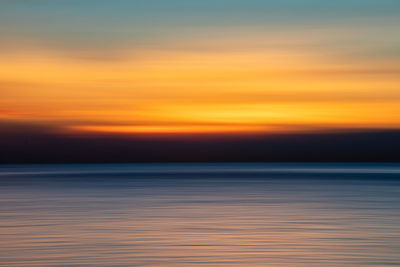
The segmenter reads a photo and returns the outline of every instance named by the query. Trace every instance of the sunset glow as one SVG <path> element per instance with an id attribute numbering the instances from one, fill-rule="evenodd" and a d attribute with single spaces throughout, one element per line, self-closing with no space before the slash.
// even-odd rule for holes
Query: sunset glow
<path id="1" fill-rule="evenodd" d="M 400 127 L 400 58 L 394 52 L 387 54 L 385 50 L 400 43 L 398 38 L 388 39 L 395 28 L 393 17 L 389 16 L 383 19 L 373 17 L 368 21 L 347 19 L 354 27 L 346 27 L 341 21 L 314 28 L 308 27 L 306 22 L 297 28 L 287 28 L 284 24 L 269 28 L 263 23 L 238 27 L 219 25 L 213 28 L 192 24 L 194 33 L 190 34 L 182 27 L 180 34 L 176 27 L 166 29 L 159 25 L 141 29 L 154 33 L 154 37 L 135 43 L 135 34 L 130 33 L 123 42 L 117 27 L 128 27 L 129 22 L 118 21 L 119 25 L 108 25 L 107 32 L 115 32 L 116 36 L 112 45 L 100 44 L 110 40 L 106 38 L 99 43 L 89 37 L 83 44 L 77 35 L 80 30 L 71 28 L 72 34 L 64 29 L 68 42 L 60 45 L 52 34 L 43 32 L 39 41 L 21 29 L 18 23 L 2 33 L 3 44 L 0 55 L 0 119 L 5 122 L 30 122 L 49 125 L 61 132 L 155 133 L 282 132 L 345 129 L 392 129 Z M 364 39 L 377 35 L 388 36 L 381 42 L 362 43 Z M 171 30 L 175 31 L 168 36 L 164 35 Z"/>

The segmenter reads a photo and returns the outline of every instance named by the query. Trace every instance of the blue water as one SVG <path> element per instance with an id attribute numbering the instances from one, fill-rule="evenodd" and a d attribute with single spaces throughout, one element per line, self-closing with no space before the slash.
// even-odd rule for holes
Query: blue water
<path id="1" fill-rule="evenodd" d="M 360 266 L 400 266 L 400 164 L 291 164 L 233 163 L 203 164 L 76 164 L 0 165 L 0 266 Z"/>

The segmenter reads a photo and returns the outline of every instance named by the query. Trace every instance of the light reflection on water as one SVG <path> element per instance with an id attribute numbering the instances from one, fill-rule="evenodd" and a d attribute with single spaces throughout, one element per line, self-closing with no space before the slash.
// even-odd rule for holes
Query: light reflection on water
<path id="1" fill-rule="evenodd" d="M 0 266 L 237 266 L 400 266 L 400 165 L 389 164 L 175 164 L 11 165 L 0 166 Z"/>

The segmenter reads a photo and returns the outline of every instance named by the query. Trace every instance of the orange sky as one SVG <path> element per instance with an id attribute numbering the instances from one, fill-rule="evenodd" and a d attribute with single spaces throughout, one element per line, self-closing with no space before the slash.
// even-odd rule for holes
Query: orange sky
<path id="1" fill-rule="evenodd" d="M 146 51 L 138 58 L 128 55 L 124 58 L 111 62 L 88 62 L 42 51 L 29 51 L 23 54 L 3 56 L 0 65 L 2 119 L 47 123 L 63 128 L 77 131 L 134 132 L 191 132 L 294 131 L 315 128 L 396 128 L 400 126 L 400 102 L 398 90 L 400 79 L 395 73 L 379 73 L 371 66 L 353 63 L 346 63 L 322 57 L 311 51 L 247 51 L 243 52 L 229 51 L 220 53 L 208 52 L 197 53 L 187 52 L 156 52 Z M 389 69 L 394 68 L 389 64 L 381 68 Z"/>
<path id="2" fill-rule="evenodd" d="M 19 37 L 3 34 L 3 39 L 8 41 L 0 49 L 0 121 L 25 122 L 51 125 L 64 132 L 149 133 L 208 133 L 231 132 L 289 132 L 344 129 L 375 129 L 400 128 L 400 60 L 395 56 L 385 55 L 378 44 L 373 42 L 365 44 L 360 41 L 374 34 L 389 35 L 394 27 L 389 24 L 377 31 L 378 27 L 366 24 L 351 28 L 335 24 L 312 28 L 298 29 L 286 26 L 266 32 L 258 27 L 244 26 L 235 30 L 230 26 L 219 25 L 212 28 L 198 29 L 197 35 L 177 34 L 166 37 L 160 35 L 156 45 L 121 42 L 111 48 L 88 47 L 68 48 L 46 44 L 47 37 L 32 39 L 26 33 Z M 116 26 L 112 27 L 107 33 L 116 31 Z"/>

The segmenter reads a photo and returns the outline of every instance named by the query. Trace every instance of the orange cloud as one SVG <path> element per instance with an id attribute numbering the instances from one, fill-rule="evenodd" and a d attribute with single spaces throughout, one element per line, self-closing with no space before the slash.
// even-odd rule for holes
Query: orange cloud
<path id="1" fill-rule="evenodd" d="M 45 51 L 29 50 L 15 54 L 2 55 L 0 59 L 0 102 L 2 109 L 0 118 L 50 123 L 66 131 L 122 133 L 187 133 L 299 131 L 315 128 L 400 128 L 400 95 L 398 91 L 400 84 L 396 66 L 391 62 L 381 65 L 363 65 L 359 63 L 328 59 L 318 51 L 269 48 L 265 49 L 256 49 L 217 51 L 144 51 L 140 57 L 126 51 L 125 58 L 109 62 L 87 61 L 66 57 Z"/>

